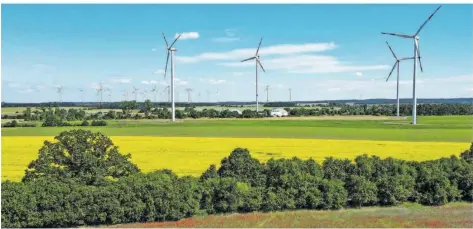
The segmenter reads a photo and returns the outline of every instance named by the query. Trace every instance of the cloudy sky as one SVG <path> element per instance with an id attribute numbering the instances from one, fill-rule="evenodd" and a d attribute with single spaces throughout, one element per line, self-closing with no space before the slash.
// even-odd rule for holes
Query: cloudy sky
<path id="1" fill-rule="evenodd" d="M 134 99 L 133 87 L 138 89 L 136 95 L 138 100 L 149 99 L 167 100 L 166 87 L 170 82 L 170 73 L 164 80 L 164 72 L 166 52 L 161 32 L 165 33 L 170 43 L 178 32 L 183 34 L 175 45 L 176 89 L 179 94 L 178 101 L 187 101 L 186 88 L 192 88 L 192 101 L 255 101 L 255 61 L 239 62 L 254 55 L 260 39 L 264 36 L 259 54 L 266 72 L 259 71 L 260 101 L 266 101 L 265 86 L 269 85 L 269 101 L 288 101 L 291 87 L 293 100 L 395 98 L 396 86 L 396 75 L 385 81 L 395 61 L 385 42 L 389 41 L 398 57 L 412 57 L 413 45 L 411 40 L 381 35 L 380 31 L 413 34 L 438 5 L 363 5 L 2 5 L 2 101 L 11 102 L 58 101 L 57 85 L 63 85 L 62 101 L 97 101 L 96 90 L 101 83 L 106 90 L 104 100 Z M 436 98 L 469 97 L 473 96 L 472 5 L 444 5 L 422 31 L 420 43 L 424 71 L 417 76 L 417 93 L 419 98 Z M 403 61 L 400 67 L 400 94 L 402 98 L 412 97 L 412 61 Z"/>

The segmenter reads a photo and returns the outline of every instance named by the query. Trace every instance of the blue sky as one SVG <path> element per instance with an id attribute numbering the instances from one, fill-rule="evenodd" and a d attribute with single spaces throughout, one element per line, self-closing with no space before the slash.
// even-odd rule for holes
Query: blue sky
<path id="1" fill-rule="evenodd" d="M 260 101 L 266 101 L 265 85 L 270 85 L 269 101 L 287 101 L 292 87 L 292 100 L 395 98 L 395 74 L 387 84 L 385 80 L 394 62 L 384 41 L 389 41 L 398 56 L 412 57 L 413 45 L 411 40 L 381 35 L 380 31 L 413 34 L 438 5 L 412 5 L 219 5 L 53 5 L 3 5 L 2 6 L 2 100 L 8 102 L 41 102 L 59 100 L 55 85 L 64 85 L 63 101 L 97 101 L 95 89 L 100 82 L 112 91 L 104 93 L 104 101 L 135 98 L 131 91 L 134 86 L 140 90 L 138 100 L 155 97 L 150 91 L 156 85 L 158 101 L 168 100 L 164 89 L 170 82 L 170 77 L 163 79 L 166 52 L 161 34 L 163 31 L 171 41 L 176 33 L 184 33 L 183 38 L 176 42 L 176 70 L 178 101 L 187 101 L 186 88 L 193 88 L 192 101 L 255 101 L 255 62 L 241 64 L 240 61 L 253 55 L 260 38 L 264 36 L 260 54 L 266 73 L 259 71 Z M 424 69 L 417 77 L 417 94 L 419 98 L 458 97 L 471 97 L 473 92 L 472 5 L 444 5 L 420 33 L 420 46 Z M 401 62 L 400 89 L 401 98 L 412 97 L 412 61 Z M 84 89 L 83 96 L 78 88 Z"/>

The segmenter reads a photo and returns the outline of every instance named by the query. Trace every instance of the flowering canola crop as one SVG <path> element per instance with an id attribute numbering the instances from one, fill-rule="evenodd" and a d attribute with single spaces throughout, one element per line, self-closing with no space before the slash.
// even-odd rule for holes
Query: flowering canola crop
<path id="1" fill-rule="evenodd" d="M 219 165 L 222 158 L 227 156 L 236 147 L 248 148 L 253 156 L 261 161 L 266 161 L 272 157 L 277 158 L 290 158 L 296 156 L 303 159 L 312 158 L 320 162 L 326 157 L 347 158 L 352 159 L 361 154 L 376 155 L 382 158 L 391 157 L 407 160 L 421 161 L 447 157 L 453 154 L 458 155 L 469 147 L 469 143 L 441 142 L 412 142 L 390 141 L 348 140 L 302 139 L 278 138 L 218 138 L 196 137 L 159 137 L 137 136 L 112 136 L 111 138 L 115 145 L 119 146 L 120 152 L 125 153 L 131 153 L 133 162 L 137 164 L 143 172 L 166 168 L 171 169 L 179 175 L 191 175 L 198 176 L 212 164 Z M 53 140 L 53 137 L 39 137 L 24 136 L 20 137 L 4 136 L 2 140 L 2 180 L 20 181 L 29 162 L 37 158 L 39 149 L 45 140 Z"/>

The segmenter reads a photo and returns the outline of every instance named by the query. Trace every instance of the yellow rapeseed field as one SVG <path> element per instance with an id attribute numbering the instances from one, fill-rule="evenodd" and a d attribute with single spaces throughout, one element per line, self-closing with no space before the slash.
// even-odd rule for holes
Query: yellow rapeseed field
<path id="1" fill-rule="evenodd" d="M 137 164 L 144 173 L 157 169 L 168 168 L 180 175 L 200 175 L 211 164 L 218 164 L 222 158 L 227 156 L 236 147 L 248 148 L 253 156 L 260 160 L 265 161 L 272 157 L 281 158 L 290 158 L 295 156 L 306 159 L 311 157 L 320 162 L 327 156 L 352 159 L 356 156 L 365 153 L 371 155 L 377 155 L 383 158 L 391 156 L 396 158 L 417 161 L 433 159 L 453 155 L 458 155 L 469 147 L 469 143 L 435 142 L 411 142 L 389 141 L 303 139 L 273 138 L 216 138 L 194 137 L 157 137 L 135 136 L 115 136 L 111 139 L 119 147 L 122 153 L 131 153 L 133 162 Z M 45 140 L 52 140 L 54 137 L 19 137 L 3 136 L 2 141 L 2 180 L 20 180 L 29 162 L 37 157 L 39 149 Z"/>

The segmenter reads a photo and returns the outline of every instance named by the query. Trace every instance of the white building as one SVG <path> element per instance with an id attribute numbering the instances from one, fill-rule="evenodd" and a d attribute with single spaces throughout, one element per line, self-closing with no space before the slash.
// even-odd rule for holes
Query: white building
<path id="1" fill-rule="evenodd" d="M 270 114 L 273 117 L 284 117 L 288 116 L 288 112 L 284 109 L 280 108 L 276 109 L 273 109 Z"/>

